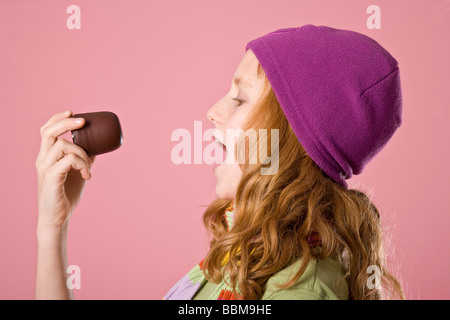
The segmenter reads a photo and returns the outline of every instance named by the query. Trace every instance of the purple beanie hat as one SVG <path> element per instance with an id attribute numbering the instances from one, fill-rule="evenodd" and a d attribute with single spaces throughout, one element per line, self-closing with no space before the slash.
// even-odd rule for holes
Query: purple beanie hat
<path id="1" fill-rule="evenodd" d="M 402 98 L 398 62 L 379 44 L 374 40 L 358 32 L 308 24 L 301 27 L 280 29 L 251 41 L 246 45 L 246 50 L 251 49 L 259 61 L 290 124 L 298 139 L 308 154 L 326 175 L 348 190 L 346 179 L 361 173 L 366 164 L 384 147 L 401 124 L 402 106 Z"/>

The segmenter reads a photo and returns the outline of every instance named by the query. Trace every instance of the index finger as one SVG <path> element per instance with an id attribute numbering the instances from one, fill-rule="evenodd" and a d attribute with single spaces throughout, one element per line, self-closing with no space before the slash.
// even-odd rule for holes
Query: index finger
<path id="1" fill-rule="evenodd" d="M 53 124 L 62 119 L 67 118 L 73 113 L 71 112 L 73 111 L 70 110 L 66 111 L 54 114 L 40 129 L 41 136 L 42 138 L 42 134 L 45 128 Z"/>
<path id="2" fill-rule="evenodd" d="M 58 136 L 72 129 L 76 129 L 85 124 L 73 122 L 69 119 L 69 115 L 73 112 L 69 111 L 68 112 L 58 113 L 51 117 L 43 127 L 41 127 L 41 146 L 36 161 L 38 164 L 45 157 L 50 149 L 56 142 Z"/>

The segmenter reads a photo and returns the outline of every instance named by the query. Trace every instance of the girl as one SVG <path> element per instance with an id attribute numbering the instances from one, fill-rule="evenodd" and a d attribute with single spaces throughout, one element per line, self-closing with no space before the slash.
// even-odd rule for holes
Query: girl
<path id="1" fill-rule="evenodd" d="M 361 299 L 404 298 L 400 284 L 387 269 L 383 257 L 380 216 L 376 207 L 363 192 L 348 188 L 346 179 L 362 172 L 363 168 L 387 143 L 401 123 L 402 102 L 398 62 L 375 41 L 359 33 L 322 26 L 306 25 L 298 28 L 280 29 L 247 43 L 245 54 L 234 75 L 230 91 L 207 112 L 208 119 L 215 125 L 217 142 L 227 150 L 227 160 L 215 169 L 217 199 L 212 202 L 204 213 L 204 223 L 211 236 L 210 249 L 205 258 L 166 293 L 165 299 Z M 36 298 L 73 298 L 73 292 L 66 287 L 67 256 L 66 252 L 67 230 L 71 214 L 79 202 L 85 181 L 90 179 L 90 169 L 94 160 L 76 145 L 58 137 L 69 130 L 82 128 L 84 119 L 72 119 L 69 112 L 54 115 L 41 129 L 42 143 L 36 162 L 39 187 L 38 254 Z M 256 130 L 258 144 L 269 139 L 267 153 L 275 163 L 271 174 L 261 174 L 267 163 L 261 155 L 256 163 L 249 161 L 253 156 L 251 142 L 247 144 L 244 134 L 235 142 L 224 138 L 230 129 Z M 375 276 L 369 279 L 375 269 Z"/>

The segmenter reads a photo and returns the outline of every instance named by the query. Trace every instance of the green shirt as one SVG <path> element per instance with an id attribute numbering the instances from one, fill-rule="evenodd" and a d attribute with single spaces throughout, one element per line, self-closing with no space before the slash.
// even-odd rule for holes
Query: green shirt
<path id="1" fill-rule="evenodd" d="M 277 286 L 277 284 L 284 284 L 292 277 L 299 268 L 301 263 L 301 258 L 286 268 L 273 275 L 267 282 L 265 291 L 261 299 L 264 300 L 337 300 L 339 299 L 348 300 L 348 284 L 343 278 L 343 273 L 337 261 L 331 258 L 320 260 L 312 259 L 303 274 L 293 286 L 287 289 L 281 290 Z M 193 298 L 193 300 L 206 300 L 215 288 L 217 284 L 207 281 L 198 291 Z"/>

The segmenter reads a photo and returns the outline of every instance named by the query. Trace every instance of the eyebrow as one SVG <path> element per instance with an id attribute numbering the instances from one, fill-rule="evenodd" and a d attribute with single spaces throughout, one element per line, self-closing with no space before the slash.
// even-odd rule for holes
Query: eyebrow
<path id="1" fill-rule="evenodd" d="M 253 86 L 249 83 L 251 82 L 247 82 L 245 79 L 238 77 L 233 80 L 233 84 L 234 82 L 237 86 L 244 87 L 253 88 Z"/>

